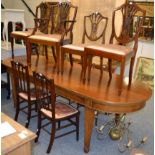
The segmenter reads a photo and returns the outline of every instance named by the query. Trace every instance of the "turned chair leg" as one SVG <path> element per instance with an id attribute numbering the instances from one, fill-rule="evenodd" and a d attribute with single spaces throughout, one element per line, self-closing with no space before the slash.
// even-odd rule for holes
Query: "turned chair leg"
<path id="1" fill-rule="evenodd" d="M 100 69 L 102 75 L 103 72 L 103 57 L 100 57 Z"/>

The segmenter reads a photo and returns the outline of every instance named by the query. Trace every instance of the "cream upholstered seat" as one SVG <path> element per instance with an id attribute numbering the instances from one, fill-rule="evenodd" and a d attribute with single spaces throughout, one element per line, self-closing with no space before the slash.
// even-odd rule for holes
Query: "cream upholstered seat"
<path id="1" fill-rule="evenodd" d="M 125 62 L 130 59 L 129 79 L 129 86 L 130 86 L 132 79 L 133 66 L 134 64 L 136 54 L 138 46 L 138 37 L 141 30 L 141 27 L 143 23 L 145 14 L 145 10 L 140 9 L 135 3 L 124 3 L 113 11 L 112 20 L 112 33 L 110 39 L 110 43 L 111 44 L 98 47 L 99 46 L 89 46 L 85 48 L 84 72 L 84 76 L 83 78 L 85 81 L 86 77 L 86 69 L 88 64 L 88 80 L 90 80 L 91 64 L 92 63 L 87 63 L 87 59 L 90 57 L 95 56 L 99 56 L 103 57 L 108 58 L 109 79 L 109 81 L 112 77 L 112 60 L 114 60 L 120 62 L 120 80 L 118 86 L 118 91 L 119 95 L 121 94 L 123 81 L 125 66 Z M 122 24 L 120 34 L 117 33 L 115 23 L 120 12 L 121 12 L 122 20 Z M 133 28 L 133 19 L 134 17 L 137 13 L 141 15 L 141 19 L 140 17 L 139 22 L 135 27 L 135 31 L 134 34 L 131 34 L 131 28 Z M 132 43 L 132 47 L 131 48 L 125 47 L 130 43 Z M 118 45 L 113 45 L 115 40 Z"/>
<path id="2" fill-rule="evenodd" d="M 85 41 L 87 39 L 92 43 L 88 43 L 90 44 L 93 43 L 93 44 L 100 39 L 103 44 L 105 41 L 105 32 L 107 25 L 108 19 L 107 17 L 103 17 L 100 12 L 95 12 L 89 15 L 84 17 L 84 28 L 83 32 L 82 43 L 77 45 L 76 44 L 70 45 L 66 45 L 62 46 L 61 51 L 61 73 L 63 73 L 64 65 L 64 56 L 67 52 L 69 54 L 70 58 L 70 63 L 72 67 L 73 65 L 72 55 L 76 55 L 81 56 L 81 60 L 82 68 L 83 70 L 83 63 L 84 51 L 84 47 L 88 45 Z M 101 66 L 102 66 L 102 59 L 101 57 L 100 62 Z M 102 27 L 102 31 L 101 29 L 100 32 L 98 27 Z M 89 33 L 89 29 L 90 27 L 90 31 Z M 102 67 L 101 68 L 100 66 L 101 70 L 102 70 Z"/>
<path id="3" fill-rule="evenodd" d="M 32 51 L 31 46 L 33 43 L 39 44 L 52 47 L 52 50 L 54 58 L 57 67 L 58 73 L 59 71 L 60 52 L 60 46 L 68 44 L 71 44 L 73 39 L 73 32 L 72 32 L 75 21 L 76 16 L 77 12 L 77 6 L 72 5 L 70 2 L 63 2 L 61 3 L 57 3 L 57 4 L 52 6 L 51 9 L 52 9 L 50 19 L 49 26 L 50 24 L 50 32 L 49 30 L 48 34 L 43 34 L 42 36 L 38 36 L 38 35 L 28 37 L 27 41 L 28 45 L 28 51 L 27 56 L 28 64 L 31 64 L 31 55 Z"/>
<path id="4" fill-rule="evenodd" d="M 46 2 L 44 4 L 43 2 L 39 4 L 36 8 L 36 13 L 34 21 L 35 23 L 35 27 L 30 29 L 27 30 L 29 31 L 15 31 L 11 32 L 11 42 L 12 54 L 12 58 L 14 58 L 14 39 L 19 39 L 24 41 L 25 42 L 27 37 L 31 36 L 32 34 L 37 33 L 45 32 L 47 31 L 46 28 L 47 23 L 48 25 L 49 20 L 49 18 L 48 20 L 50 14 L 49 11 L 50 13 L 49 9 L 50 9 Z M 39 13 L 40 11 L 40 15 Z"/>

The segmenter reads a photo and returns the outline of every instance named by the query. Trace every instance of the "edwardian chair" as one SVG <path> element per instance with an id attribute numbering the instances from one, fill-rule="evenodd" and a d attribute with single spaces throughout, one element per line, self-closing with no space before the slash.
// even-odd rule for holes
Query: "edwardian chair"
<path id="1" fill-rule="evenodd" d="M 36 95 L 38 102 L 38 122 L 37 137 L 35 140 L 35 142 L 37 142 L 39 137 L 41 128 L 45 129 L 50 135 L 50 141 L 48 146 L 47 153 L 50 153 L 50 151 L 54 142 L 54 139 L 57 138 L 64 136 L 70 133 L 76 132 L 76 138 L 78 141 L 79 137 L 79 111 L 72 107 L 66 104 L 61 102 L 57 102 L 56 99 L 55 88 L 54 81 L 53 79 L 49 79 L 41 73 L 33 72 L 34 81 L 36 93 Z M 70 126 L 75 126 L 75 129 L 73 128 L 72 127 L 70 131 L 67 131 L 63 134 L 55 136 L 56 129 L 57 130 L 63 129 Z M 46 125 L 48 125 L 50 124 L 52 125 L 51 130 L 51 132 L 47 131 L 45 128 Z M 62 125 L 59 124 L 60 121 L 68 121 L 69 123 Z M 49 122 L 45 124 L 42 124 L 43 119 L 44 120 L 49 120 Z M 58 123 L 58 127 L 56 127 L 56 123 Z M 41 91 L 41 96 L 40 94 Z"/>
<path id="2" fill-rule="evenodd" d="M 35 35 L 28 37 L 27 42 L 28 48 L 27 55 L 27 59 L 29 66 L 31 63 L 31 44 L 34 43 L 40 44 L 48 46 L 55 47 L 56 55 L 55 57 L 56 65 L 59 73 L 60 50 L 60 46 L 67 44 L 71 44 L 73 39 L 73 32 L 72 32 L 75 21 L 76 16 L 77 12 L 77 7 L 72 5 L 70 2 L 63 2 L 61 3 L 57 3 L 56 5 L 52 6 L 52 11 L 50 21 L 51 25 L 51 29 L 50 34 Z"/>
<path id="3" fill-rule="evenodd" d="M 76 45 L 77 44 L 66 45 L 62 46 L 61 51 L 61 73 L 63 73 L 64 65 L 64 59 L 65 53 L 69 53 L 70 55 L 70 63 L 72 67 L 73 65 L 72 55 L 77 55 L 81 56 L 81 60 L 82 68 L 83 69 L 84 50 L 84 47 L 89 44 L 93 42 L 93 43 L 99 40 L 101 40 L 101 44 L 105 43 L 105 33 L 108 21 L 108 18 L 103 16 L 102 15 L 102 14 L 98 12 L 94 12 L 87 16 L 84 16 L 84 29 L 82 39 L 82 44 Z M 102 57 L 100 60 L 100 65 L 101 71 L 103 70 L 102 65 Z M 86 38 L 89 42 L 89 43 L 86 44 Z"/>
<path id="4" fill-rule="evenodd" d="M 125 3 L 113 11 L 112 20 L 112 32 L 110 40 L 110 44 L 97 46 L 89 46 L 85 47 L 84 72 L 84 81 L 86 78 L 86 69 L 88 64 L 88 80 L 90 80 L 91 65 L 92 64 L 87 62 L 87 59 L 89 59 L 89 56 L 99 56 L 104 57 L 109 59 L 109 73 L 110 79 L 112 78 L 112 74 L 111 70 L 112 60 L 115 60 L 120 62 L 120 81 L 118 85 L 119 94 L 121 94 L 123 79 L 125 67 L 125 63 L 129 58 L 130 60 L 129 80 L 129 86 L 130 86 L 132 79 L 133 66 L 134 64 L 136 54 L 138 46 L 138 37 L 141 30 L 141 27 L 143 23 L 145 14 L 145 11 L 138 7 L 136 4 L 132 3 Z M 122 16 L 122 28 L 121 32 L 118 37 L 116 30 L 115 23 L 117 22 L 118 12 L 120 16 L 121 14 Z M 138 13 L 142 16 L 141 17 L 135 28 L 135 34 L 131 34 L 131 29 L 133 25 L 134 16 Z M 126 45 L 132 42 L 132 47 L 127 47 L 124 45 Z M 115 40 L 116 38 L 117 44 L 113 44 L 113 43 L 114 38 Z"/>
<path id="5" fill-rule="evenodd" d="M 30 122 L 30 118 L 34 117 L 35 115 L 31 116 L 32 110 L 33 110 L 37 111 L 36 98 L 34 89 L 30 87 L 30 82 L 28 66 L 20 63 L 19 62 L 11 61 L 12 68 L 13 72 L 13 81 L 15 85 L 15 93 L 17 101 L 16 106 L 16 110 L 15 119 L 17 122 L 18 116 L 20 111 L 22 111 L 27 114 L 27 120 L 25 126 L 26 127 L 28 128 Z M 26 107 L 24 104 L 25 104 L 25 102 L 27 102 L 26 105 L 27 103 Z M 33 104 L 35 108 L 32 108 Z M 22 103 L 24 106 L 21 107 Z"/>
<path id="6" fill-rule="evenodd" d="M 12 54 L 12 58 L 14 58 L 14 39 L 19 39 L 25 42 L 27 37 L 28 37 L 36 33 L 37 34 L 43 33 L 47 33 L 48 29 L 48 26 L 50 14 L 50 6 L 49 8 L 48 3 L 43 3 L 43 2 L 39 4 L 36 8 L 36 15 L 34 21 L 35 27 L 31 29 L 28 29 L 28 31 L 14 31 L 12 32 L 10 38 L 11 36 L 11 42 Z"/>

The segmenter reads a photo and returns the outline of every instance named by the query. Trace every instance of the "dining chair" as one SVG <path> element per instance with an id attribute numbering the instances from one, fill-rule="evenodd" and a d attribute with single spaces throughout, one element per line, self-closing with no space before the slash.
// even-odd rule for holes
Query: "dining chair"
<path id="1" fill-rule="evenodd" d="M 36 16 L 35 14 L 34 24 L 35 24 L 34 28 L 30 28 L 26 30 L 28 31 L 15 31 L 11 32 L 11 36 L 10 34 L 11 40 L 11 44 L 12 54 L 12 58 L 14 58 L 14 39 L 19 39 L 25 42 L 26 42 L 26 38 L 34 34 L 38 34 L 47 33 L 48 29 L 48 26 L 50 14 L 50 8 L 46 2 L 41 2 L 36 8 Z"/>
<path id="2" fill-rule="evenodd" d="M 63 73 L 64 68 L 64 64 L 65 54 L 68 53 L 70 54 L 70 62 L 71 66 L 73 66 L 73 62 L 72 55 L 77 55 L 81 57 L 82 70 L 83 68 L 84 51 L 84 47 L 89 44 L 96 44 L 96 40 L 97 41 L 101 40 L 101 44 L 104 44 L 105 42 L 105 32 L 107 27 L 108 19 L 108 18 L 103 16 L 100 12 L 94 12 L 87 16 L 84 16 L 84 28 L 82 38 L 82 43 L 80 44 L 75 44 L 65 45 L 61 47 L 61 73 Z M 101 57 L 100 62 L 100 67 L 101 71 L 103 70 L 102 65 L 103 65 L 102 61 L 103 61 Z M 86 43 L 86 40 L 89 41 L 89 43 Z"/>
<path id="3" fill-rule="evenodd" d="M 49 33 L 47 34 L 39 34 L 33 35 L 27 38 L 28 51 L 27 52 L 27 60 L 29 65 L 31 65 L 31 55 L 32 51 L 31 47 L 32 43 L 34 43 L 49 46 L 53 47 L 54 51 L 55 49 L 54 54 L 56 51 L 55 57 L 54 57 L 58 72 L 59 72 L 60 53 L 60 46 L 67 44 L 71 44 L 73 40 L 73 27 L 75 22 L 77 11 L 77 6 L 72 5 L 70 2 L 63 2 L 61 3 L 57 3 L 56 5 L 52 6 L 52 12 L 50 17 L 51 29 Z"/>
<path id="4" fill-rule="evenodd" d="M 37 111 L 37 106 L 35 93 L 34 88 L 30 86 L 31 84 L 30 85 L 29 71 L 28 66 L 23 64 L 19 62 L 11 61 L 12 71 L 13 76 L 13 80 L 15 87 L 15 91 L 16 99 L 17 103 L 15 103 L 16 112 L 15 115 L 15 119 L 17 122 L 18 118 L 19 112 L 22 111 L 27 114 L 27 118 L 25 126 L 26 127 L 28 128 L 30 121 L 30 119 L 36 116 L 37 115 L 32 115 L 32 111 L 34 110 Z M 25 105 L 26 102 L 26 107 Z"/>
<path id="5" fill-rule="evenodd" d="M 46 132 L 50 134 L 50 141 L 48 146 L 47 153 L 50 153 L 52 147 L 54 142 L 54 139 L 57 138 L 67 135 L 71 133 L 76 132 L 76 138 L 78 141 L 79 137 L 79 118 L 80 112 L 76 109 L 62 102 L 58 102 L 56 101 L 56 97 L 54 81 L 53 79 L 49 79 L 44 75 L 41 73 L 33 72 L 33 75 L 35 87 L 36 96 L 38 101 L 38 122 L 37 137 L 35 140 L 35 142 L 37 142 L 39 137 L 41 128 L 43 128 Z M 56 135 L 56 131 L 59 130 L 69 127 L 70 126 L 74 126 L 69 131 L 69 129 L 63 133 Z M 45 128 L 47 125 L 51 125 L 51 132 L 47 129 Z M 65 123 L 60 125 L 60 121 L 65 121 Z M 58 126 L 56 126 L 57 124 L 58 122 Z M 41 95 L 40 93 L 41 91 Z"/>
<path id="6" fill-rule="evenodd" d="M 122 89 L 125 66 L 126 61 L 130 59 L 129 80 L 129 86 L 130 86 L 132 79 L 133 66 L 134 64 L 136 54 L 138 46 L 138 38 L 139 34 L 141 31 L 141 27 L 143 23 L 145 14 L 145 10 L 144 10 L 140 8 L 134 3 L 124 3 L 124 4 L 120 6 L 113 11 L 112 18 L 112 32 L 110 40 L 110 44 L 100 45 L 96 45 L 86 46 L 85 49 L 84 70 L 84 74 L 83 78 L 85 82 L 86 76 L 86 70 L 88 65 L 88 80 L 90 80 L 91 65 L 92 64 L 88 62 L 89 57 L 96 56 L 100 56 L 106 58 L 108 58 L 108 65 L 110 80 L 112 77 L 112 60 L 116 60 L 116 61 L 120 62 L 120 80 L 118 84 L 118 93 L 121 94 Z M 132 35 L 131 30 L 133 26 L 133 21 L 137 13 L 141 16 L 138 23 L 137 24 L 135 28 L 134 26 L 135 31 Z M 118 13 L 120 18 L 122 17 L 122 23 L 120 23 L 122 29 L 121 30 L 120 34 L 118 35 L 116 31 L 116 27 L 115 23 L 118 22 Z M 130 43 L 132 43 L 131 47 L 127 47 L 126 45 Z M 113 39 L 114 41 L 114 38 L 117 43 L 118 44 L 114 44 Z"/>

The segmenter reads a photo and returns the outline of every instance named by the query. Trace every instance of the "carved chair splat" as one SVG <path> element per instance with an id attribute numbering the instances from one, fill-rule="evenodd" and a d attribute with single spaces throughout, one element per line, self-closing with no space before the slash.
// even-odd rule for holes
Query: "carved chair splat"
<path id="1" fill-rule="evenodd" d="M 84 47 L 89 44 L 86 43 L 86 39 L 93 43 L 99 40 L 101 40 L 102 45 L 104 42 L 105 44 L 105 33 L 108 21 L 108 18 L 103 16 L 100 12 L 94 12 L 87 16 L 84 16 L 84 29 L 82 37 L 82 44 L 75 44 L 62 46 L 61 51 L 61 71 L 63 74 L 64 64 L 64 59 L 65 53 L 69 53 L 70 55 L 70 63 L 72 67 L 73 65 L 72 55 L 77 55 L 81 56 L 81 60 L 82 68 L 83 69 L 84 50 Z M 102 57 L 100 60 L 100 65 L 101 71 L 103 70 L 102 67 Z M 90 32 L 88 32 L 88 28 L 90 25 Z M 100 29 L 102 26 L 102 30 L 99 31 L 99 27 Z M 87 23 L 90 22 L 90 24 Z"/>

